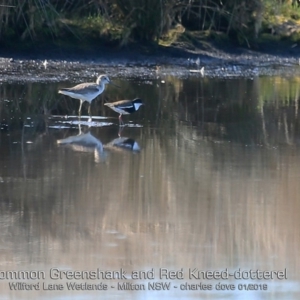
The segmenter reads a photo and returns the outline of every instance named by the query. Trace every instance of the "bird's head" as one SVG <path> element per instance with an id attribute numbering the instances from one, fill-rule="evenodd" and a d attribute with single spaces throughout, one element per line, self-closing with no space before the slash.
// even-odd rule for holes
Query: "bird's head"
<path id="1" fill-rule="evenodd" d="M 97 79 L 97 83 L 98 85 L 103 84 L 103 85 L 107 84 L 111 84 L 119 88 L 119 86 L 113 83 L 112 82 L 107 75 L 100 75 Z"/>
<path id="2" fill-rule="evenodd" d="M 133 101 L 134 107 L 135 105 L 135 109 L 136 111 L 141 107 L 139 106 L 144 105 L 143 101 L 139 98 L 135 98 Z"/>
<path id="3" fill-rule="evenodd" d="M 97 79 L 97 83 L 98 85 L 102 84 L 106 85 L 104 84 L 109 84 L 111 82 L 107 75 L 100 75 Z"/>

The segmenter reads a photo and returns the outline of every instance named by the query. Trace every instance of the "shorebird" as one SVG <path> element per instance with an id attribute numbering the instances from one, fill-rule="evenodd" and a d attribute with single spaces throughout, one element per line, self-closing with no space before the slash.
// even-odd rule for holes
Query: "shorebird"
<path id="1" fill-rule="evenodd" d="M 126 115 L 131 114 L 137 111 L 143 103 L 141 99 L 137 98 L 136 98 L 132 100 L 123 100 L 111 103 L 106 103 L 104 104 L 116 112 L 120 114 L 119 117 L 119 123 L 123 125 L 124 124 L 122 120 L 122 115 Z"/>
<path id="2" fill-rule="evenodd" d="M 97 78 L 96 83 L 82 83 L 70 88 L 64 88 L 59 90 L 58 93 L 66 95 L 71 97 L 75 99 L 79 99 L 80 101 L 80 105 L 78 113 L 80 117 L 81 115 L 81 110 L 83 102 L 86 101 L 89 103 L 89 107 L 88 111 L 90 118 L 91 116 L 91 102 L 99 95 L 104 91 L 106 83 L 107 84 L 112 83 L 108 77 L 107 75 L 101 75 Z"/>

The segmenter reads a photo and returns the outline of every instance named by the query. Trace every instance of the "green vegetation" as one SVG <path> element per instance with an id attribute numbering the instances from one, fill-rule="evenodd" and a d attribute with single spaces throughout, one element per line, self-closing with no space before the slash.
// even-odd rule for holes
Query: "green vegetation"
<path id="1" fill-rule="evenodd" d="M 203 39 L 212 38 L 216 40 L 221 39 L 226 41 L 230 40 L 241 45 L 250 46 L 264 39 L 278 40 L 287 38 L 295 42 L 300 39 L 300 8 L 298 0 L 180 0 L 71 0 L 67 1 L 51 0 L 29 0 L 25 1 L 13 0 L 7 0 L 0 8 L 0 41 L 2 45 L 33 42 L 37 43 L 50 41 L 59 43 L 85 41 L 105 43 L 123 46 L 133 42 L 169 45 L 177 40 L 193 42 L 195 38 L 199 42 L 199 35 Z"/>

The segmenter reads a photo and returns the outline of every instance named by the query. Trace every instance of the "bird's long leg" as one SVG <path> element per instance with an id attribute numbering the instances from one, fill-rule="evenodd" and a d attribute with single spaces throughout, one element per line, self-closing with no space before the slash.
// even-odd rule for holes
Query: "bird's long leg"
<path id="1" fill-rule="evenodd" d="M 123 126 L 122 128 L 121 124 L 119 127 L 118 136 L 121 137 L 121 134 L 124 128 Z"/>
<path id="2" fill-rule="evenodd" d="M 79 114 L 79 118 L 81 118 L 81 112 L 83 101 L 84 100 L 80 100 L 80 104 L 78 114 Z"/>
<path id="3" fill-rule="evenodd" d="M 92 117 L 91 114 L 91 103 L 89 103 L 88 114 L 89 112 L 90 119 Z"/>
<path id="4" fill-rule="evenodd" d="M 119 117 L 119 124 L 120 126 L 124 126 L 124 123 L 122 119 L 122 114 L 120 114 Z"/>

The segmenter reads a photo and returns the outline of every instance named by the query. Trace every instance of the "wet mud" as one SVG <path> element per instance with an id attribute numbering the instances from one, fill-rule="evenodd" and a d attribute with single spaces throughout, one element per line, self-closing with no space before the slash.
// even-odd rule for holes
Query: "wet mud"
<path id="1" fill-rule="evenodd" d="M 114 78 L 154 78 L 166 76 L 186 77 L 190 76 L 227 77 L 253 77 L 263 75 L 275 75 L 294 76 L 300 74 L 300 51 L 296 51 L 298 46 L 291 53 L 290 48 L 277 51 L 260 52 L 244 49 L 234 49 L 230 51 L 214 48 L 210 51 L 198 49 L 192 51 L 184 48 L 164 48 L 148 52 L 129 49 L 110 49 L 102 48 L 97 50 L 81 53 L 80 51 L 68 52 L 50 50 L 42 52 L 22 53 L 18 52 L 0 52 L 1 82 L 46 82 L 79 81 L 94 78 L 100 74 L 105 73 Z"/>

